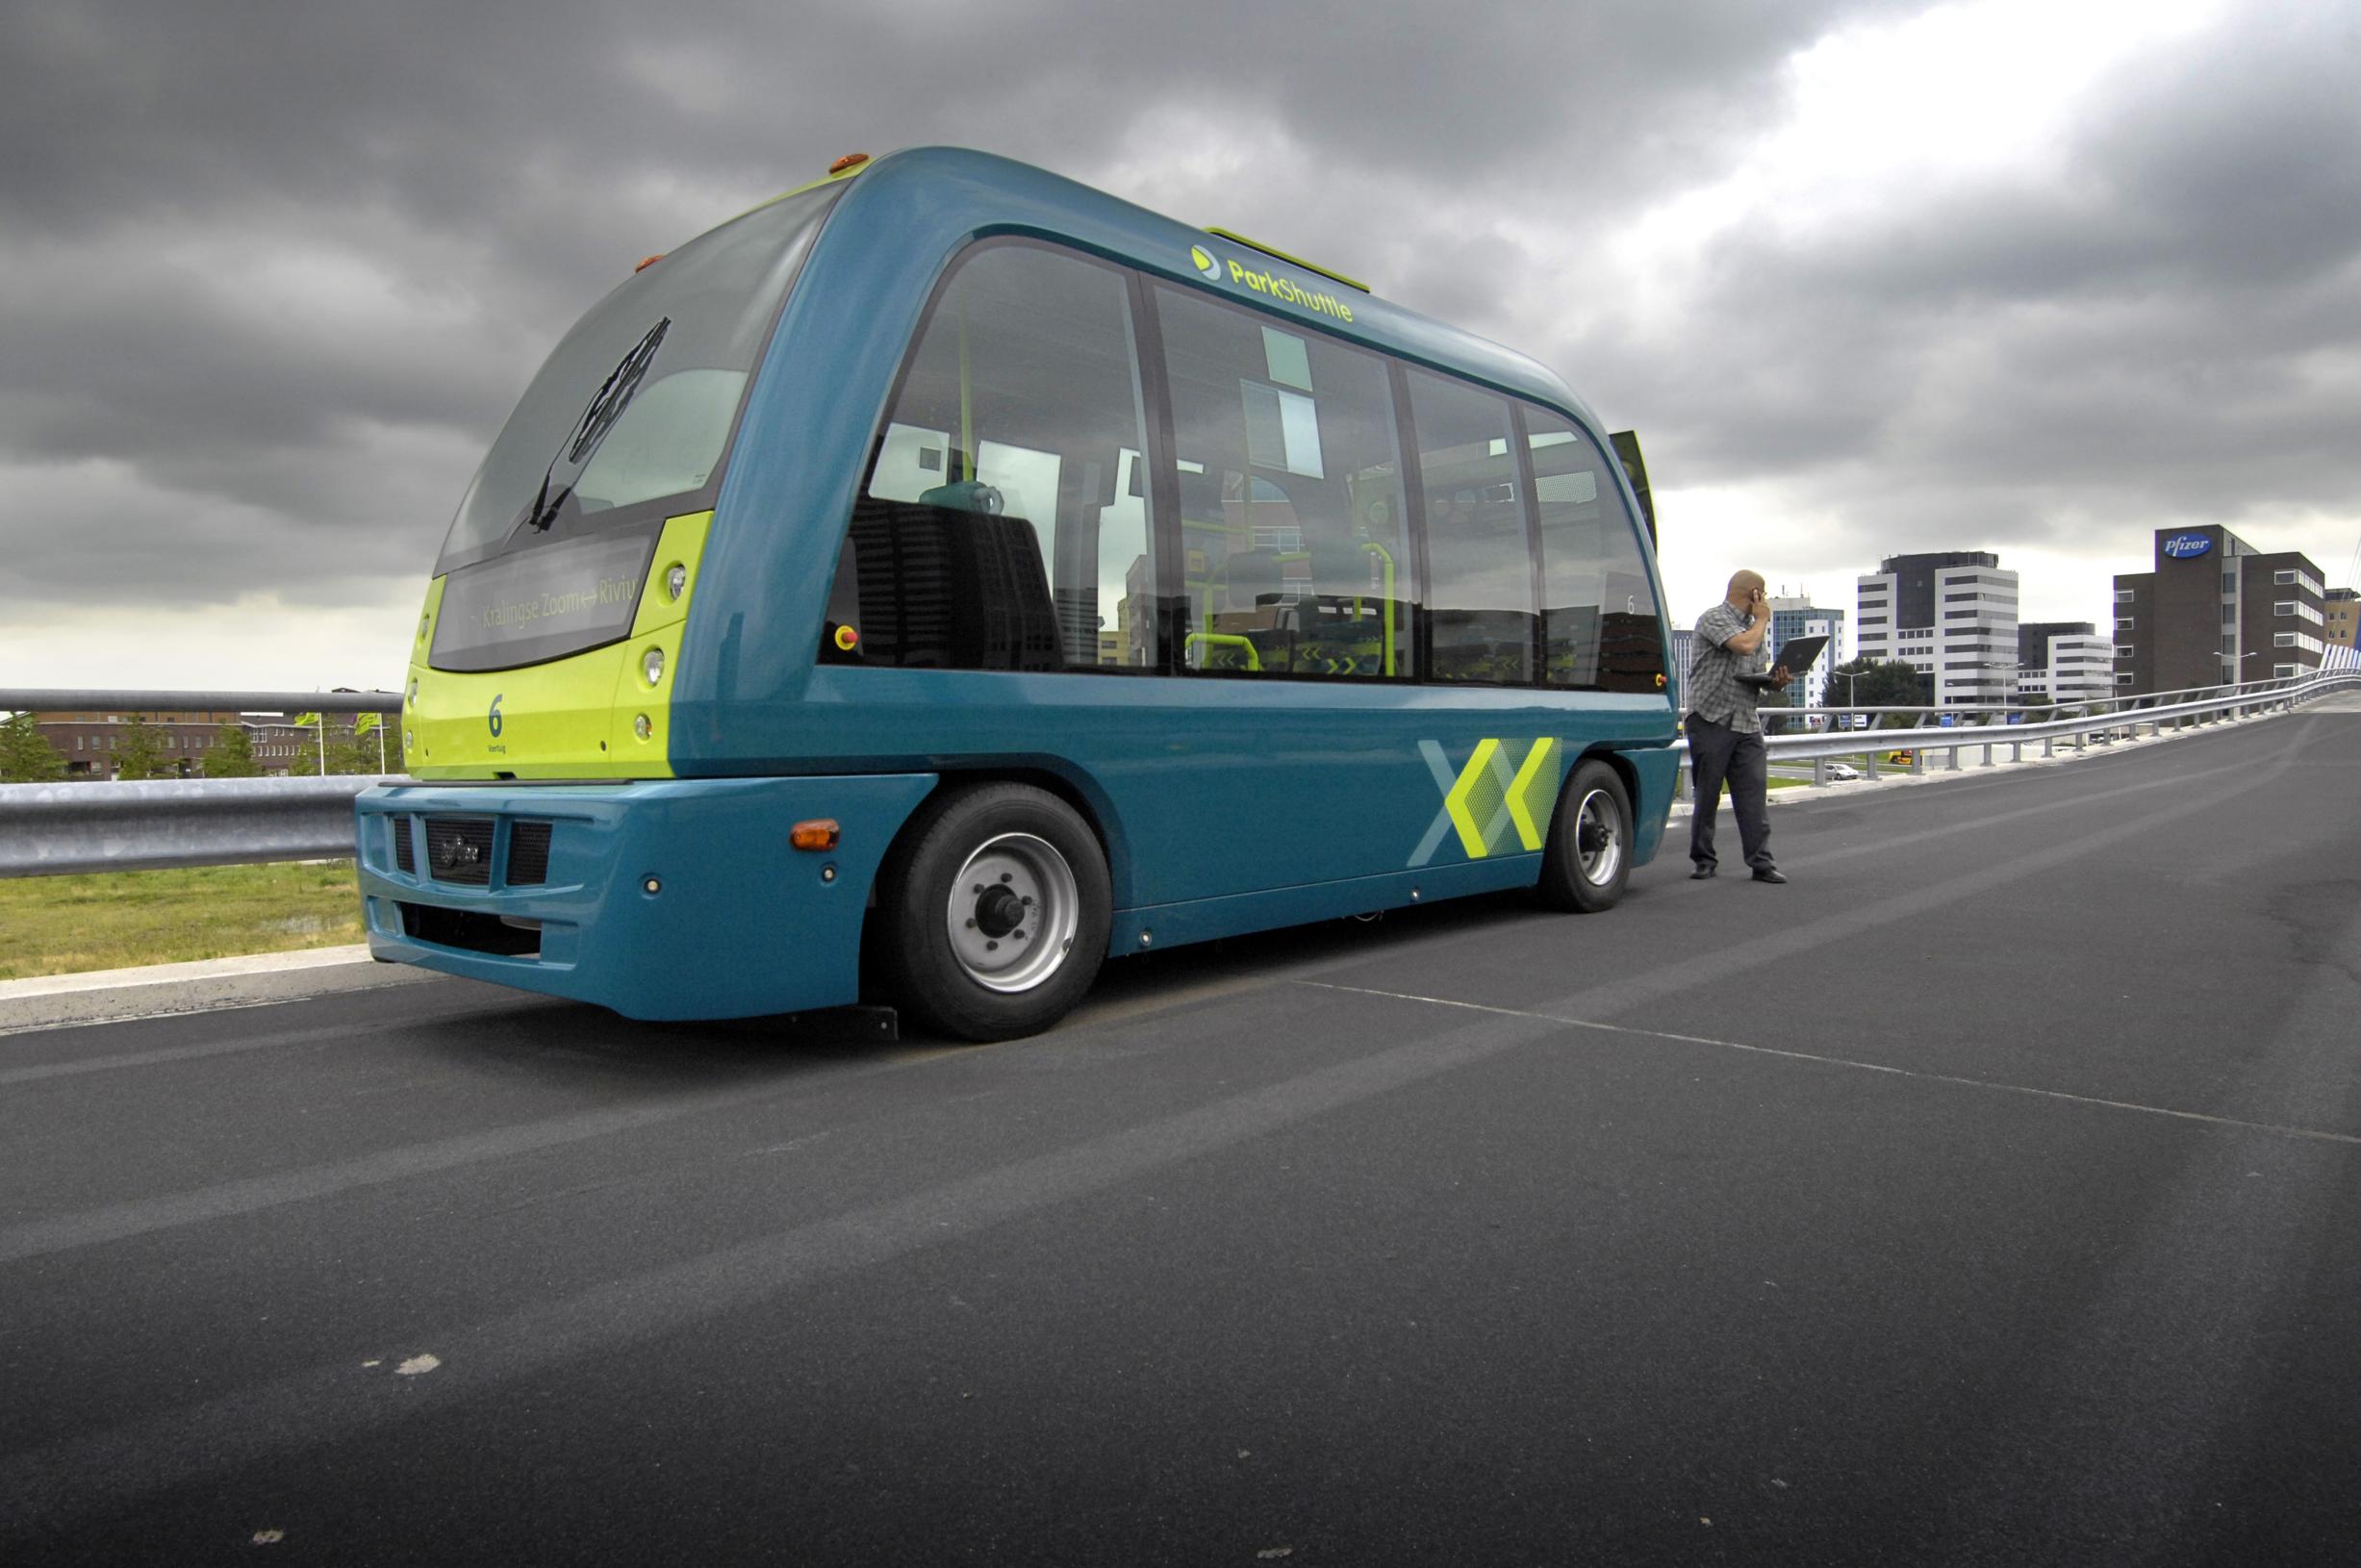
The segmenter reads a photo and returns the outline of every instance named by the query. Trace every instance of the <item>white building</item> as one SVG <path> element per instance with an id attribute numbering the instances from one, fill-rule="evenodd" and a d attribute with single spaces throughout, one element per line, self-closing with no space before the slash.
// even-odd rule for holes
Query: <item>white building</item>
<path id="1" fill-rule="evenodd" d="M 1920 674 L 1932 705 L 2006 705 L 2017 690 L 2018 573 L 1998 569 L 1996 556 L 1988 552 L 1945 552 L 1891 557 L 1882 562 L 1879 572 L 1858 577 L 1859 609 L 1855 620 L 1859 658 L 1906 663 Z"/>
<path id="2" fill-rule="evenodd" d="M 1831 642 L 1808 672 L 1790 683 L 1787 692 L 1790 707 L 1828 706 L 1829 671 L 1849 657 L 1844 648 L 1845 611 L 1815 606 L 1808 595 L 1779 595 L 1766 599 L 1773 618 L 1772 635 L 1774 651 L 1795 638 L 1815 635 L 1827 635 Z"/>
<path id="3" fill-rule="evenodd" d="M 2111 636 L 2097 635 L 2092 622 L 2019 623 L 2017 695 L 2023 699 L 2068 704 L 2095 700 L 2114 695 L 2113 663 L 2116 649 Z"/>

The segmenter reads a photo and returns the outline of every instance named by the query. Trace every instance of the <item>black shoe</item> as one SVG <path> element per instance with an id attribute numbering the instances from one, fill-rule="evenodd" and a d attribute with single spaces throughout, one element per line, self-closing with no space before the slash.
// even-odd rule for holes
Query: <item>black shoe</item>
<path id="1" fill-rule="evenodd" d="M 1759 868 L 1752 873 L 1752 879 L 1758 882 L 1785 885 L 1789 879 L 1781 873 L 1773 868 Z"/>
<path id="2" fill-rule="evenodd" d="M 1716 876 L 1716 867 L 1712 864 L 1701 864 L 1696 865 L 1690 875 L 1690 879 L 1708 879 Z"/>

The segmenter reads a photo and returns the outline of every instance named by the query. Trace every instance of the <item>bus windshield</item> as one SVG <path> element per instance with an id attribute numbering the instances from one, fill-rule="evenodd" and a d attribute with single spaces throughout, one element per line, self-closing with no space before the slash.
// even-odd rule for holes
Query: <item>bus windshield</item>
<path id="1" fill-rule="evenodd" d="M 712 485 L 754 366 L 814 235 L 843 187 L 841 181 L 770 203 L 706 233 L 636 274 L 603 298 L 567 334 L 539 371 L 486 457 L 459 508 L 435 571 L 442 575 L 527 545 L 649 515 L 647 503 L 695 495 Z"/>

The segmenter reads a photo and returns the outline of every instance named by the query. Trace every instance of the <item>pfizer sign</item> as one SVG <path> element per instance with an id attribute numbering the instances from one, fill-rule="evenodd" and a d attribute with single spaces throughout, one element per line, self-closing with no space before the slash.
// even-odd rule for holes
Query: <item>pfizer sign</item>
<path id="1" fill-rule="evenodd" d="M 2170 536 L 2163 541 L 2162 549 L 2167 556 L 2176 559 L 2188 559 L 2202 556 L 2211 550 L 2214 542 L 2210 536 L 2197 533 L 2182 533 Z"/>

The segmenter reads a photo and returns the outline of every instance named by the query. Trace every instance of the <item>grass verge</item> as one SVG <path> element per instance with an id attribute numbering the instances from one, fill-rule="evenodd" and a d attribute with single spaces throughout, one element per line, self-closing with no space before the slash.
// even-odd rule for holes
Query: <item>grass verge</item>
<path id="1" fill-rule="evenodd" d="M 341 861 L 0 879 L 0 980 L 351 944 L 364 940 L 353 863 Z"/>

